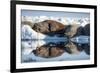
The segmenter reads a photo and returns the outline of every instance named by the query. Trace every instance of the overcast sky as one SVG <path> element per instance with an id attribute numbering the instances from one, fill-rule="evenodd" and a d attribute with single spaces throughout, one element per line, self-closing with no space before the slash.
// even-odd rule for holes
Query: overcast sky
<path id="1" fill-rule="evenodd" d="M 88 13 L 82 13 L 76 12 L 78 13 L 74 12 L 64 12 L 58 11 L 60 12 L 50 11 L 41 11 L 37 10 L 39 11 L 35 10 L 22 10 L 21 13 L 22 16 L 46 16 L 51 17 L 49 16 L 60 17 L 71 17 L 72 18 L 73 17 L 78 18 L 76 17 L 81 18 L 85 18 L 83 17 L 89 18 L 90 16 L 90 14 Z"/>

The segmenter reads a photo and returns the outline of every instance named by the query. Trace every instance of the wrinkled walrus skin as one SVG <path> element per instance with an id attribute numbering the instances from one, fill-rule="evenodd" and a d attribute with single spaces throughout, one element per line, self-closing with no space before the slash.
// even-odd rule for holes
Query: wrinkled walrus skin
<path id="1" fill-rule="evenodd" d="M 37 23 L 35 23 L 33 27 L 31 28 L 37 32 L 39 32 L 45 34 L 50 34 L 63 33 L 64 35 L 63 29 L 64 31 L 65 26 L 61 23 L 53 20 L 47 20 Z"/>

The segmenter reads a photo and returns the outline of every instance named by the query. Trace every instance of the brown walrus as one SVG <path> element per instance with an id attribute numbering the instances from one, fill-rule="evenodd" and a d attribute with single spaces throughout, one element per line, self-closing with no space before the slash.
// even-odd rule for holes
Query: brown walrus
<path id="1" fill-rule="evenodd" d="M 70 36 L 68 37 L 72 37 L 77 33 L 77 29 L 79 28 L 79 25 L 75 24 L 73 25 L 67 25 L 65 31 L 65 35 Z"/>
<path id="2" fill-rule="evenodd" d="M 65 26 L 61 23 L 53 20 L 47 20 L 37 23 L 35 23 L 33 27 L 31 28 L 38 32 L 45 34 L 56 33 L 65 33 L 61 30 L 64 30 Z"/>

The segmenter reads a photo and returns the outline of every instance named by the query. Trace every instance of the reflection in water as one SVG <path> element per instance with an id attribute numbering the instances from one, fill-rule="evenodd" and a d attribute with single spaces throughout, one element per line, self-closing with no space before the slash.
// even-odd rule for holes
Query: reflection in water
<path id="1" fill-rule="evenodd" d="M 73 42 L 74 42 L 82 44 L 89 44 L 90 42 L 90 38 L 91 37 L 82 35 L 77 37 L 71 38 L 72 43 Z"/>
<path id="2" fill-rule="evenodd" d="M 36 50 L 33 50 L 33 53 L 37 56 L 43 57 L 46 58 L 56 57 L 62 55 L 63 52 L 64 54 L 64 47 L 62 46 L 60 46 L 54 43 L 48 43 L 48 44 L 40 46 L 39 48 L 38 46 Z"/>
<path id="3" fill-rule="evenodd" d="M 59 57 L 59 59 L 60 60 L 76 60 L 81 59 L 79 60 L 84 59 L 85 61 L 90 54 L 90 35 L 89 24 L 88 24 L 84 27 L 83 27 L 76 25 L 70 25 L 64 26 L 64 25 L 57 22 L 51 21 L 46 21 L 37 23 L 33 26 L 32 25 L 32 29 L 31 30 L 29 26 L 28 28 L 32 31 L 32 33 L 28 33 L 29 30 L 28 30 L 25 28 L 26 29 L 22 33 L 22 40 L 21 38 L 22 44 L 22 62 L 31 62 L 40 61 L 38 60 L 42 58 L 41 62 L 43 60 L 48 61 L 53 60 L 55 58 Z M 82 54 L 83 50 L 87 55 Z M 38 33 L 43 33 L 39 35 Z M 61 58 L 61 59 L 60 58 L 61 57 L 63 56 L 63 59 Z M 35 38 L 33 38 L 34 36 L 35 33 Z M 59 24 L 59 26 L 57 25 L 55 24 Z M 45 27 L 44 29 L 42 28 Z M 78 57 L 79 54 L 79 59 Z M 26 30 L 28 31 L 26 32 Z M 77 58 L 76 56 L 77 54 Z M 63 28 L 60 28 L 61 27 Z M 74 57 L 71 57 L 72 56 Z"/>

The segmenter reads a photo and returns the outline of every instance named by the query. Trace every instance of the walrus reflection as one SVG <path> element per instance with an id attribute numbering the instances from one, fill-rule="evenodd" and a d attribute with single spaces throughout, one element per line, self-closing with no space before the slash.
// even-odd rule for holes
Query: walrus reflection
<path id="1" fill-rule="evenodd" d="M 79 47 L 79 45 L 72 42 L 69 42 L 69 43 L 65 45 L 66 49 L 66 53 L 67 52 L 70 54 L 78 54 L 84 49 L 82 49 L 80 45 Z"/>
<path id="2" fill-rule="evenodd" d="M 36 48 L 36 50 L 33 50 L 33 53 L 37 56 L 43 57 L 46 58 L 51 58 L 60 56 L 65 52 L 71 54 L 78 54 L 84 50 L 86 51 L 86 54 L 88 54 L 87 49 L 86 47 L 82 48 L 83 46 L 84 45 L 80 45 L 72 42 L 69 42 L 69 43 L 61 45 L 53 43 L 51 44 L 52 43 L 46 44 Z M 88 46 L 88 48 L 89 48 L 89 47 Z"/>
<path id="3" fill-rule="evenodd" d="M 54 45 L 47 44 L 36 48 L 36 50 L 33 50 L 33 53 L 37 56 L 38 56 L 46 58 L 50 58 L 59 56 L 63 54 L 64 52 L 62 45 L 61 47 L 59 46 L 57 46 L 53 44 Z"/>

